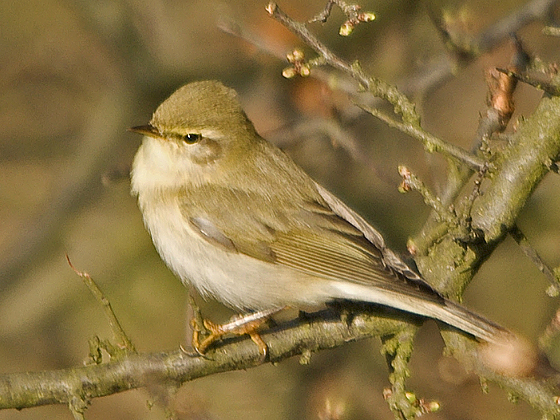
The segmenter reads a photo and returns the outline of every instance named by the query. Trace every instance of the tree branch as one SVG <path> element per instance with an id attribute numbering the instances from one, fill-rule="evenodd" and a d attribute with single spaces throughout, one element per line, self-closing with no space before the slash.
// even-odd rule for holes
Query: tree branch
<path id="1" fill-rule="evenodd" d="M 180 350 L 169 352 L 142 354 L 129 354 L 106 363 L 53 371 L 16 373 L 0 375 L 0 409 L 14 408 L 19 409 L 50 404 L 73 404 L 78 401 L 88 404 L 92 399 L 132 389 L 153 385 L 174 384 L 179 385 L 187 381 L 225 371 L 242 370 L 260 365 L 262 361 L 258 348 L 250 339 L 228 339 L 213 351 L 208 352 L 207 357 L 191 356 Z M 275 363 L 296 355 L 310 354 L 320 350 L 338 347 L 348 342 L 396 332 L 408 323 L 376 314 L 361 314 L 341 319 L 332 311 L 323 311 L 316 316 L 302 320 L 297 320 L 263 332 L 262 336 L 269 348 L 269 361 Z"/>
<path id="2" fill-rule="evenodd" d="M 430 152 L 441 152 L 476 170 L 482 168 L 483 162 L 477 157 L 453 145 L 443 141 L 423 130 L 420 125 L 420 118 L 416 111 L 413 103 L 394 86 L 366 74 L 357 62 L 351 64 L 344 61 L 331 51 L 308 30 L 305 24 L 293 20 L 280 9 L 276 3 L 270 2 L 266 8 L 270 16 L 285 26 L 321 56 L 321 64 L 326 64 L 349 75 L 356 80 L 360 85 L 374 96 L 387 100 L 394 108 L 394 112 L 402 116 L 402 122 L 396 121 L 374 108 L 363 107 L 368 112 L 390 125 L 422 141 L 426 150 Z"/>
<path id="3" fill-rule="evenodd" d="M 229 339 L 205 357 L 191 356 L 180 350 L 156 353 L 130 354 L 117 360 L 101 364 L 51 371 L 4 374 L 0 376 L 0 409 L 16 408 L 20 409 L 52 404 L 64 404 L 74 409 L 87 407 L 93 399 L 137 388 L 160 386 L 165 387 L 171 393 L 183 383 L 199 378 L 222 372 L 248 369 L 261 365 L 261 356 L 256 345 L 250 339 Z M 315 317 L 297 320 L 264 332 L 262 336 L 269 348 L 269 359 L 273 364 L 300 354 L 307 363 L 311 354 L 318 351 L 338 347 L 350 342 L 378 336 L 389 336 L 396 333 L 413 334 L 411 316 L 404 316 L 399 321 L 400 314 L 390 314 L 391 318 L 380 315 L 378 311 L 374 314 L 363 313 L 338 318 L 332 311 L 324 311 Z M 560 416 L 560 408 L 555 402 L 555 395 L 551 386 L 544 382 L 529 378 L 516 379 L 497 374 L 486 367 L 481 361 L 480 346 L 470 338 L 454 331 L 447 331 L 442 334 L 453 355 L 476 373 L 499 383 L 525 399 L 541 412 L 556 416 Z M 402 388 L 403 384 L 399 376 L 393 378 Z M 396 370 L 407 371 L 405 364 Z M 405 352 L 405 357 L 409 357 L 411 348 Z M 398 339 L 400 346 L 407 344 Z"/>
<path id="4" fill-rule="evenodd" d="M 504 234 L 512 229 L 521 210 L 532 193 L 545 175 L 549 172 L 552 165 L 557 159 L 560 153 L 560 119 L 556 116 L 560 115 L 560 97 L 544 97 L 531 117 L 525 120 L 518 128 L 511 140 L 511 145 L 498 158 L 492 180 L 485 192 L 474 204 L 472 215 L 473 220 L 472 227 L 483 232 L 486 243 L 490 246 L 497 241 L 503 239 Z"/>
<path id="5" fill-rule="evenodd" d="M 439 290 L 459 298 L 463 291 L 480 266 L 513 227 L 520 212 L 533 191 L 550 169 L 552 163 L 560 152 L 560 120 L 555 117 L 560 111 L 560 97 L 543 98 L 533 115 L 524 121 L 513 136 L 511 146 L 498 156 L 490 175 L 490 179 L 483 184 L 483 194 L 472 203 L 472 228 L 483 236 L 484 240 L 468 243 L 457 241 L 453 231 L 440 235 L 429 243 L 422 241 L 410 241 L 417 253 L 415 259 L 422 273 Z M 431 226 L 431 231 L 440 231 L 437 226 Z"/>

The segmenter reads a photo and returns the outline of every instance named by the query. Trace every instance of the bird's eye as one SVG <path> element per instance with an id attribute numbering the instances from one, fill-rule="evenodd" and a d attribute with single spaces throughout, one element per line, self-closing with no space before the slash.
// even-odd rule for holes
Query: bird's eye
<path id="1" fill-rule="evenodd" d="M 193 144 L 197 142 L 201 139 L 201 135 L 199 134 L 195 134 L 191 133 L 183 136 L 183 141 L 184 141 L 188 144 Z"/>

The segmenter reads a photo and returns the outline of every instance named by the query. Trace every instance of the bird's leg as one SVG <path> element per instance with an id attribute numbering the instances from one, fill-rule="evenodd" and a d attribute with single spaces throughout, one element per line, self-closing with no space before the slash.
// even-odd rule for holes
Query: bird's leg
<path id="1" fill-rule="evenodd" d="M 203 355 L 212 344 L 226 334 L 244 335 L 245 334 L 249 335 L 252 341 L 258 346 L 262 361 L 266 360 L 268 353 L 268 347 L 259 334 L 258 330 L 270 317 L 285 308 L 275 308 L 238 316 L 229 322 L 224 324 L 216 324 L 204 319 L 203 322 L 204 327 L 210 334 L 200 341 L 201 326 L 194 318 L 191 324 L 193 328 L 193 338 L 192 343 L 193 347 L 198 354 Z"/>

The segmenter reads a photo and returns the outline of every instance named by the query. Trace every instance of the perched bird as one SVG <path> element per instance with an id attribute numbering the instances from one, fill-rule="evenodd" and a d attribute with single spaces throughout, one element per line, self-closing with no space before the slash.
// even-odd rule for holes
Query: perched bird
<path id="1" fill-rule="evenodd" d="M 355 301 L 375 303 L 440 321 L 485 341 L 494 342 L 505 330 L 492 322 L 443 297 L 387 247 L 381 235 L 360 216 L 309 176 L 282 151 L 259 136 L 241 107 L 235 91 L 216 81 L 202 81 L 188 84 L 180 88 L 158 107 L 148 125 L 130 129 L 145 136 L 134 160 L 132 174 L 132 192 L 137 196 L 146 226 L 161 257 L 169 267 L 184 283 L 192 285 L 204 296 L 210 296 L 239 311 L 255 311 L 266 316 L 287 306 L 301 309 L 318 308 L 332 301 Z"/>

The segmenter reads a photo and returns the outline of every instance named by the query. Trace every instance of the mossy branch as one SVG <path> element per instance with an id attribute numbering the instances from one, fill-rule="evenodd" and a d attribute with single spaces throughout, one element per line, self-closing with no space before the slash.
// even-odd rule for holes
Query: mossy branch
<path id="1" fill-rule="evenodd" d="M 472 204 L 472 230 L 481 234 L 481 239 L 470 243 L 458 241 L 449 230 L 428 243 L 421 238 L 411 241 L 412 245 L 417 251 L 416 262 L 428 281 L 441 291 L 459 297 L 464 289 L 483 262 L 514 227 L 518 216 L 531 194 L 543 178 L 550 170 L 552 164 L 560 153 L 560 120 L 556 117 L 560 112 L 560 97 L 544 98 L 533 114 L 522 123 L 512 138 L 511 144 L 494 163 L 494 168 L 482 185 L 483 194 L 477 197 Z M 455 270 L 448 270 L 451 265 Z"/>
<path id="2" fill-rule="evenodd" d="M 544 97 L 531 117 L 521 123 L 511 140 L 511 144 L 500 157 L 497 163 L 498 167 L 484 193 L 474 204 L 472 215 L 474 229 L 480 229 L 484 234 L 486 242 L 490 244 L 502 238 L 505 233 L 512 229 L 519 214 L 531 194 L 543 178 L 550 170 L 560 153 L 560 97 Z"/>
<path id="3" fill-rule="evenodd" d="M 256 345 L 250 339 L 229 339 L 208 353 L 207 357 L 193 357 L 180 350 L 168 352 L 129 354 L 117 360 L 104 363 L 51 371 L 15 373 L 0 375 L 0 409 L 20 409 L 52 404 L 63 404 L 75 409 L 77 401 L 83 410 L 96 398 L 142 387 L 163 387 L 171 393 L 185 382 L 222 372 L 249 369 L 261 364 L 261 356 Z M 350 342 L 378 336 L 405 335 L 406 339 L 399 338 L 396 347 L 387 348 L 394 340 L 385 342 L 384 351 L 391 354 L 395 371 L 391 381 L 404 390 L 403 378 L 407 376 L 406 359 L 410 357 L 412 349 L 410 345 L 415 326 L 408 315 L 398 320 L 399 315 L 391 314 L 391 319 L 382 315 L 361 313 L 350 317 L 333 316 L 333 312 L 326 311 L 316 317 L 299 320 L 266 331 L 262 336 L 268 345 L 270 362 L 277 363 L 288 358 L 300 355 L 305 358 L 318 351 L 338 347 Z M 478 346 L 472 339 L 452 331 L 446 331 L 444 337 L 451 353 L 477 373 L 497 382 L 526 400 L 549 417 L 560 416 L 560 408 L 555 401 L 555 395 L 551 386 L 545 382 L 529 378 L 515 379 L 498 375 L 487 368 L 479 361 Z M 410 407 L 411 413 L 416 411 Z"/>
<path id="4" fill-rule="evenodd" d="M 105 363 L 51 371 L 4 374 L 0 376 L 0 409 L 14 408 L 19 409 L 51 404 L 63 404 L 71 406 L 79 399 L 86 407 L 92 399 L 132 389 L 154 385 L 180 384 L 201 377 L 221 372 L 246 369 L 260 365 L 262 361 L 257 347 L 251 340 L 238 338 L 225 341 L 214 350 L 210 350 L 206 357 L 192 356 L 181 350 L 169 352 L 136 354 L 131 353 Z M 379 315 L 360 314 L 350 317 L 334 316 L 334 311 L 326 311 L 318 316 L 294 321 L 264 332 L 262 336 L 269 348 L 269 362 L 276 363 L 293 356 L 308 354 L 321 350 L 341 346 L 348 342 L 395 333 L 408 324 L 404 321 Z"/>

